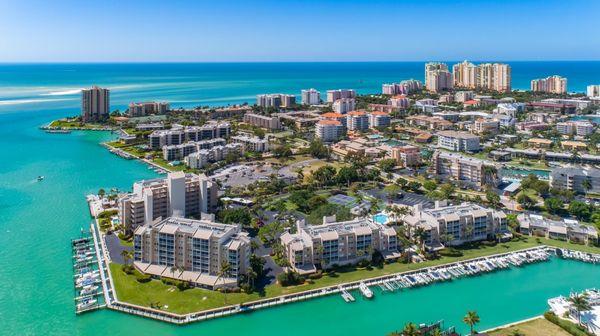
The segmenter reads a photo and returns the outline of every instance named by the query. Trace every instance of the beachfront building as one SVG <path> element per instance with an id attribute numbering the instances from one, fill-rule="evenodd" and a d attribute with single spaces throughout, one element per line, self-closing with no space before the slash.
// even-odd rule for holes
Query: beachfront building
<path id="1" fill-rule="evenodd" d="M 315 136 L 324 142 L 334 142 L 342 138 L 346 135 L 346 127 L 343 123 L 338 120 L 325 119 L 317 122 L 315 126 Z"/>
<path id="2" fill-rule="evenodd" d="M 464 156 L 457 153 L 452 153 L 436 150 L 432 156 L 432 164 L 431 169 L 434 174 L 442 179 L 447 180 L 459 181 L 473 187 L 480 188 L 486 185 L 490 185 L 494 186 L 498 184 L 497 169 L 493 163 L 478 159 Z"/>
<path id="3" fill-rule="evenodd" d="M 465 60 L 463 62 L 453 65 L 452 70 L 454 86 L 471 89 L 488 90 L 502 92 L 509 92 L 511 89 L 511 70 L 510 65 L 498 63 L 487 63 L 476 65 Z"/>
<path id="4" fill-rule="evenodd" d="M 535 79 L 531 81 L 531 91 L 536 92 L 552 93 L 559 94 L 563 94 L 567 92 L 567 79 L 560 76 L 555 75 L 544 78 L 540 79 Z"/>
<path id="5" fill-rule="evenodd" d="M 441 131 L 436 134 L 438 139 L 438 147 L 441 148 L 453 151 L 471 152 L 475 152 L 480 150 L 480 137 L 467 132 L 451 131 Z"/>
<path id="6" fill-rule="evenodd" d="M 324 218 L 323 225 L 307 225 L 302 221 L 297 221 L 297 232 L 293 234 L 286 232 L 280 238 L 285 256 L 289 263 L 291 269 L 301 274 L 308 274 L 316 272 L 317 268 L 327 269 L 335 265 L 341 265 L 354 264 L 362 260 L 370 260 L 374 251 L 379 251 L 386 260 L 393 260 L 400 257 L 400 248 L 395 230 L 368 218 L 358 218 L 350 221 L 336 222 L 334 218 Z"/>
<path id="7" fill-rule="evenodd" d="M 242 275 L 245 275 L 250 267 L 249 259 L 251 254 L 250 239 L 246 233 L 242 231 L 240 225 L 234 225 L 217 223 L 210 219 L 195 220 L 176 217 L 168 217 L 153 222 L 148 225 L 138 227 L 134 232 L 134 267 L 141 272 L 155 277 L 168 278 L 189 282 L 191 285 L 211 289 L 222 287 L 236 287 Z M 222 266 L 228 264 L 229 271 L 222 275 Z"/>
<path id="8" fill-rule="evenodd" d="M 572 191 L 576 193 L 584 194 L 589 192 L 596 193 L 600 193 L 600 170 L 595 168 L 586 169 L 579 167 L 560 167 L 552 169 L 550 176 L 550 186 L 553 188 L 568 190 Z"/>
<path id="9" fill-rule="evenodd" d="M 206 140 L 198 141 L 192 141 L 177 145 L 170 145 L 162 147 L 163 159 L 167 161 L 183 160 L 187 156 L 198 151 L 206 149 L 210 149 L 216 146 L 224 146 L 226 143 L 225 139 L 219 138 Z"/>
<path id="10" fill-rule="evenodd" d="M 243 121 L 251 125 L 263 128 L 270 130 L 278 130 L 282 128 L 281 122 L 278 117 L 274 117 L 252 113 L 248 113 L 244 115 Z"/>
<path id="11" fill-rule="evenodd" d="M 520 214 L 517 218 L 519 223 L 520 233 L 532 236 L 538 236 L 553 239 L 564 240 L 571 242 L 587 244 L 595 244 L 598 240 L 598 231 L 592 226 L 580 224 L 577 220 L 566 219 L 558 220 L 554 220 L 535 214 Z"/>
<path id="12" fill-rule="evenodd" d="M 453 87 L 453 83 L 452 74 L 448 70 L 448 66 L 444 63 L 431 62 L 425 64 L 425 85 L 427 90 L 433 92 L 439 92 L 447 90 L 451 90 Z"/>
<path id="13" fill-rule="evenodd" d="M 352 111 L 347 113 L 346 118 L 346 122 L 347 130 L 354 131 L 364 131 L 368 130 L 369 126 L 369 118 L 365 111 Z"/>
<path id="14" fill-rule="evenodd" d="M 320 104 L 321 100 L 320 97 L 320 92 L 313 88 L 306 90 L 301 90 L 301 101 L 303 105 L 316 105 Z"/>
<path id="15" fill-rule="evenodd" d="M 399 83 L 383 84 L 382 87 L 382 93 L 388 95 L 410 94 L 411 93 L 422 90 L 423 86 L 422 82 L 418 80 L 411 79 L 409 80 L 404 80 Z"/>
<path id="16" fill-rule="evenodd" d="M 188 174 L 180 171 L 167 174 L 167 178 L 160 178 L 140 181 L 133 184 L 133 192 L 118 196 L 118 215 L 121 223 L 127 230 L 132 231 L 139 226 L 149 225 L 159 218 L 176 217 L 198 217 L 203 213 L 213 212 L 217 204 L 217 192 L 218 186 L 209 181 L 205 175 Z"/>
<path id="17" fill-rule="evenodd" d="M 351 111 L 354 111 L 356 106 L 356 102 L 354 98 L 343 98 L 336 100 L 332 105 L 332 109 L 337 113 L 344 114 Z"/>
<path id="18" fill-rule="evenodd" d="M 575 134 L 579 136 L 586 136 L 594 133 L 594 126 L 591 122 L 587 121 L 572 121 L 560 122 L 556 124 L 556 128 L 557 132 L 563 135 L 571 135 Z"/>
<path id="19" fill-rule="evenodd" d="M 387 113 L 379 111 L 373 111 L 368 114 L 368 119 L 370 129 L 371 128 L 380 128 L 387 127 L 390 125 L 391 121 L 390 115 Z"/>
<path id="20" fill-rule="evenodd" d="M 588 85 L 587 88 L 587 97 L 591 98 L 595 98 L 600 97 L 600 85 Z"/>
<path id="21" fill-rule="evenodd" d="M 408 167 L 413 167 L 418 166 L 421 162 L 421 151 L 419 147 L 414 146 L 410 145 L 405 145 L 407 146 L 402 146 L 392 147 L 391 152 L 391 157 L 396 161 L 399 166 Z"/>
<path id="22" fill-rule="evenodd" d="M 257 96 L 256 101 L 256 105 L 260 107 L 272 107 L 276 108 L 283 107 L 290 107 L 295 105 L 295 96 L 287 94 L 262 94 Z"/>
<path id="23" fill-rule="evenodd" d="M 508 228 L 506 215 L 504 212 L 495 210 L 490 208 L 486 208 L 474 203 L 463 203 L 459 205 L 447 206 L 445 201 L 437 201 L 435 207 L 431 209 L 423 209 L 422 205 L 420 204 L 414 206 L 411 214 L 404 217 L 404 223 L 413 227 L 413 231 L 418 228 L 424 229 L 425 235 L 424 244 L 426 249 L 433 250 L 437 250 L 447 246 L 455 246 L 471 242 L 498 238 L 507 239 L 512 236 Z"/>
<path id="24" fill-rule="evenodd" d="M 201 149 L 188 155 L 184 157 L 184 161 L 187 166 L 194 169 L 199 169 L 207 165 L 208 163 L 222 161 L 233 155 L 233 157 L 238 158 L 243 155 L 245 146 L 240 143 L 230 143 L 232 144 L 221 145 L 213 147 L 209 149 Z"/>
<path id="25" fill-rule="evenodd" d="M 355 98 L 356 94 L 355 90 L 349 89 L 340 89 L 336 90 L 328 90 L 327 93 L 327 103 L 333 103 L 338 100 L 341 99 L 346 99 Z"/>
<path id="26" fill-rule="evenodd" d="M 269 149 L 268 139 L 261 139 L 255 136 L 241 135 L 231 137 L 232 143 L 239 143 L 244 145 L 244 150 L 252 152 L 267 152 Z"/>
<path id="27" fill-rule="evenodd" d="M 174 125 L 170 130 L 158 130 L 153 132 L 148 136 L 150 149 L 155 150 L 159 150 L 166 146 L 183 144 L 184 142 L 191 141 L 198 141 L 219 138 L 228 138 L 231 132 L 231 125 L 227 122 L 209 122 L 201 126 L 190 126 L 184 127 L 180 125 Z"/>
<path id="28" fill-rule="evenodd" d="M 139 102 L 137 103 L 133 102 L 129 104 L 127 114 L 130 117 L 141 117 L 149 115 L 160 114 L 166 114 L 170 108 L 168 102 Z"/>
<path id="29" fill-rule="evenodd" d="M 83 122 L 95 122 L 107 120 L 109 118 L 110 108 L 110 90 L 94 86 L 91 89 L 82 89 L 81 104 L 81 116 Z"/>

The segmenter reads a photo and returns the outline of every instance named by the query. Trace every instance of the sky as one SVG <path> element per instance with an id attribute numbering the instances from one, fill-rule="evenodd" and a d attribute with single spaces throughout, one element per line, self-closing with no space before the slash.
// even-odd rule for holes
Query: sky
<path id="1" fill-rule="evenodd" d="M 505 0 L 501 1 L 381 0 L 262 1 L 218 0 L 214 1 L 172 0 L 112 0 L 92 1 L 70 0 L 0 0 L 0 62 L 238 62 L 333 61 L 412 61 L 468 59 L 473 60 L 600 60 L 600 30 L 597 17 L 600 12 L 600 0 Z"/>

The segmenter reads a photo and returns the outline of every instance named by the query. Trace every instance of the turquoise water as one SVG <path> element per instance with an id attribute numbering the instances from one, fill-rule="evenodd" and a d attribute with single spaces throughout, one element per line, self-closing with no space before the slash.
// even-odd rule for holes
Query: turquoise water
<path id="1" fill-rule="evenodd" d="M 501 174 L 502 176 L 511 177 L 516 177 L 514 178 L 525 176 L 532 174 L 536 175 L 537 177 L 541 179 L 548 180 L 550 175 L 550 171 L 546 170 L 532 169 L 521 169 L 512 167 L 510 168 L 502 168 L 501 170 Z"/>
<path id="2" fill-rule="evenodd" d="M 596 124 L 600 124 L 600 115 L 581 115 L 577 116 L 574 116 L 569 119 L 575 121 L 584 120 L 588 120 L 593 123 Z"/>
<path id="3" fill-rule="evenodd" d="M 113 86 L 112 102 L 119 108 L 130 101 L 155 98 L 170 100 L 182 105 L 236 100 L 240 96 L 252 96 L 258 92 L 291 92 L 310 86 L 319 88 L 352 87 L 367 91 L 378 88 L 381 82 L 412 77 L 421 78 L 422 63 L 384 65 L 366 63 L 354 64 L 344 63 L 331 65 L 242 64 L 224 65 L 51 65 L 27 66 L 0 65 L 0 144 L 2 161 L 0 168 L 0 335 L 7 335 L 209 335 L 301 335 L 309 329 L 313 335 L 341 335 L 356 334 L 383 335 L 408 321 L 423 322 L 444 319 L 450 324 L 458 323 L 467 309 L 477 309 L 482 317 L 482 329 L 539 314 L 545 310 L 547 298 L 591 286 L 600 287 L 600 267 L 575 262 L 558 260 L 514 270 L 407 291 L 392 295 L 377 295 L 374 301 L 346 304 L 336 296 L 180 327 L 106 310 L 75 316 L 74 311 L 69 240 L 90 222 L 84 196 L 101 188 L 130 189 L 133 181 L 156 175 L 138 162 L 121 159 L 109 153 L 98 143 L 111 138 L 110 133 L 74 132 L 70 134 L 48 134 L 38 130 L 38 126 L 58 117 L 77 114 L 79 102 L 77 96 L 62 91 L 98 83 Z M 579 75 L 598 78 L 599 63 L 594 63 L 590 70 Z M 38 174 L 47 177 L 41 182 L 35 181 Z M 355 74 L 347 73 L 352 67 L 360 70 Z M 583 69 L 584 65 L 578 63 L 573 69 Z"/>

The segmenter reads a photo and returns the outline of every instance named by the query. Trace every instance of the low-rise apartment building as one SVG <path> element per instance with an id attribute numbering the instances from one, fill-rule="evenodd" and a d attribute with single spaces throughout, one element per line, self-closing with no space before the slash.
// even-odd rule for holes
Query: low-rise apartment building
<path id="1" fill-rule="evenodd" d="M 181 171 L 168 174 L 166 178 L 160 178 L 140 181 L 133 184 L 133 192 L 118 196 L 118 215 L 121 223 L 127 230 L 132 231 L 139 226 L 147 225 L 160 218 L 175 217 L 200 217 L 202 213 L 213 212 L 217 204 L 217 185 L 209 181 L 205 175 L 187 174 Z"/>
<path id="2" fill-rule="evenodd" d="M 556 129 L 558 133 L 565 135 L 570 135 L 574 134 L 580 136 L 586 136 L 594 133 L 594 126 L 591 122 L 587 121 L 569 121 L 565 122 L 560 122 L 556 124 Z"/>
<path id="3" fill-rule="evenodd" d="M 480 150 L 480 137 L 467 132 L 449 131 L 441 131 L 436 134 L 438 139 L 438 147 L 449 150 L 454 151 L 475 152 Z"/>
<path id="4" fill-rule="evenodd" d="M 346 126 L 338 120 L 325 119 L 327 120 L 321 120 L 315 124 L 315 136 L 320 139 L 324 142 L 334 142 L 342 138 L 346 135 Z"/>
<path id="5" fill-rule="evenodd" d="M 212 148 L 216 146 L 224 146 L 226 143 L 225 139 L 219 138 L 214 139 L 198 141 L 192 141 L 177 145 L 162 146 L 163 158 L 164 160 L 169 161 L 182 160 L 189 155 L 204 149 L 208 149 Z"/>
<path id="6" fill-rule="evenodd" d="M 550 176 L 550 185 L 554 188 L 568 190 L 583 194 L 589 192 L 596 193 L 600 193 L 600 170 L 595 168 L 586 169 L 579 167 L 560 167 L 552 169 Z"/>
<path id="7" fill-rule="evenodd" d="M 504 212 L 495 210 L 490 208 L 486 208 L 474 203 L 463 203 L 459 205 L 448 206 L 443 202 L 438 201 L 433 209 L 423 209 L 421 204 L 414 206 L 411 214 L 404 217 L 405 224 L 413 227 L 413 229 L 420 228 L 424 230 L 425 234 L 424 244 L 427 249 L 432 250 L 442 249 L 445 246 L 454 246 L 476 241 L 491 239 L 498 237 L 506 239 L 512 236 L 508 228 L 506 215 Z"/>
<path id="8" fill-rule="evenodd" d="M 432 117 L 421 115 L 411 116 L 405 118 L 409 125 L 423 127 L 432 130 L 447 130 L 453 128 L 453 123 L 444 119 L 436 117 Z"/>
<path id="9" fill-rule="evenodd" d="M 230 143 L 232 144 L 221 145 L 213 147 L 209 149 L 202 149 L 190 154 L 184 158 L 184 161 L 187 166 L 194 169 L 199 169 L 205 166 L 211 162 L 217 162 L 225 159 L 229 156 L 234 154 L 236 158 L 243 155 L 245 146 L 240 143 Z"/>
<path id="10" fill-rule="evenodd" d="M 565 240 L 571 242 L 587 244 L 598 242 L 598 231 L 592 226 L 584 225 L 575 220 L 563 219 L 559 221 L 546 218 L 542 216 L 533 214 L 521 214 L 517 217 L 519 224 L 520 232 L 524 234 L 554 239 Z"/>
<path id="11" fill-rule="evenodd" d="M 244 115 L 243 121 L 251 125 L 263 128 L 270 130 L 278 130 L 282 128 L 281 122 L 278 117 L 274 117 L 263 115 L 256 114 L 252 113 L 248 113 Z"/>
<path id="12" fill-rule="evenodd" d="M 258 152 L 265 152 L 269 151 L 269 144 L 267 139 L 261 139 L 255 136 L 241 135 L 231 137 L 232 143 L 239 143 L 244 145 L 245 151 Z"/>
<path id="13" fill-rule="evenodd" d="M 392 147 L 391 152 L 391 156 L 400 166 L 407 167 L 413 167 L 418 166 L 421 162 L 421 151 L 419 147 L 408 145 L 404 146 Z"/>
<path id="14" fill-rule="evenodd" d="M 498 185 L 497 169 L 493 163 L 478 159 L 464 156 L 457 153 L 452 153 L 436 150 L 432 156 L 432 164 L 431 168 L 433 173 L 437 176 L 443 179 L 449 179 L 479 188 L 485 185 Z"/>
<path id="15" fill-rule="evenodd" d="M 324 221 L 323 225 L 306 225 L 301 220 L 297 224 L 297 233 L 293 234 L 287 233 L 282 234 L 280 239 L 285 255 L 292 269 L 301 274 L 309 274 L 315 272 L 319 268 L 326 269 L 336 265 L 354 264 L 364 259 L 370 259 L 373 251 L 379 251 L 387 261 L 400 258 L 400 246 L 394 229 L 378 223 L 368 218 L 359 218 L 350 221 L 336 222 L 334 218 L 332 222 Z"/>
<path id="16" fill-rule="evenodd" d="M 159 150 L 166 146 L 183 144 L 184 142 L 191 141 L 198 141 L 217 138 L 228 138 L 231 132 L 231 125 L 227 122 L 209 122 L 202 126 L 190 126 L 184 127 L 180 125 L 174 125 L 170 130 L 158 130 L 153 132 L 148 136 L 149 140 L 149 147 L 153 150 Z"/>
<path id="17" fill-rule="evenodd" d="M 236 287 L 242 275 L 245 275 L 250 267 L 249 259 L 251 254 L 250 239 L 246 233 L 241 231 L 240 225 L 233 225 L 217 223 L 206 219 L 198 220 L 173 217 L 168 217 L 143 226 L 139 226 L 134 232 L 134 267 L 143 273 L 158 277 L 170 278 L 188 282 L 195 286 L 213 289 L 220 287 Z M 223 264 L 228 264 L 229 270 L 225 275 L 221 274 Z"/>

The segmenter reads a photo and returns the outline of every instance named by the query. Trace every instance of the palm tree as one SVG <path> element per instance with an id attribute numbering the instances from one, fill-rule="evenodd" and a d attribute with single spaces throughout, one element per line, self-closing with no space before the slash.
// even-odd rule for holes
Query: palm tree
<path id="1" fill-rule="evenodd" d="M 231 264 L 226 260 L 221 261 L 221 265 L 220 269 L 217 273 L 217 278 L 215 284 L 220 278 L 223 282 L 223 287 L 225 284 L 225 277 L 229 275 L 229 273 L 231 270 Z M 227 304 L 227 296 L 228 295 L 224 294 L 224 303 Z"/>
<path id="2" fill-rule="evenodd" d="M 403 329 L 401 335 L 406 336 L 417 336 L 421 333 L 420 332 L 418 328 L 414 323 L 410 322 L 406 324 Z"/>
<path id="3" fill-rule="evenodd" d="M 570 296 L 568 300 L 571 304 L 574 310 L 576 311 L 579 324 L 581 324 L 581 312 L 586 311 L 591 309 L 591 306 L 588 300 L 588 298 L 586 294 L 574 294 Z"/>
<path id="4" fill-rule="evenodd" d="M 590 180 L 586 178 L 582 182 L 582 187 L 585 191 L 586 194 L 592 187 L 592 184 Z"/>
<path id="5" fill-rule="evenodd" d="M 123 258 L 124 264 L 127 266 L 129 264 L 130 258 L 130 252 L 127 250 L 122 250 L 120 254 Z"/>
<path id="6" fill-rule="evenodd" d="M 480 318 L 477 313 L 478 312 L 472 311 L 468 311 L 466 315 L 463 318 L 463 322 L 469 326 L 470 328 L 470 335 L 472 335 L 475 333 L 474 330 L 474 326 L 478 323 L 480 322 Z"/>
<path id="7" fill-rule="evenodd" d="M 414 238 L 418 244 L 421 251 L 424 251 L 425 240 L 427 236 L 427 234 L 425 230 L 421 227 L 417 227 L 414 232 Z"/>
<path id="8" fill-rule="evenodd" d="M 443 336 L 442 331 L 441 332 L 440 328 L 435 328 L 434 331 L 433 329 L 429 335 L 430 336 Z"/>

